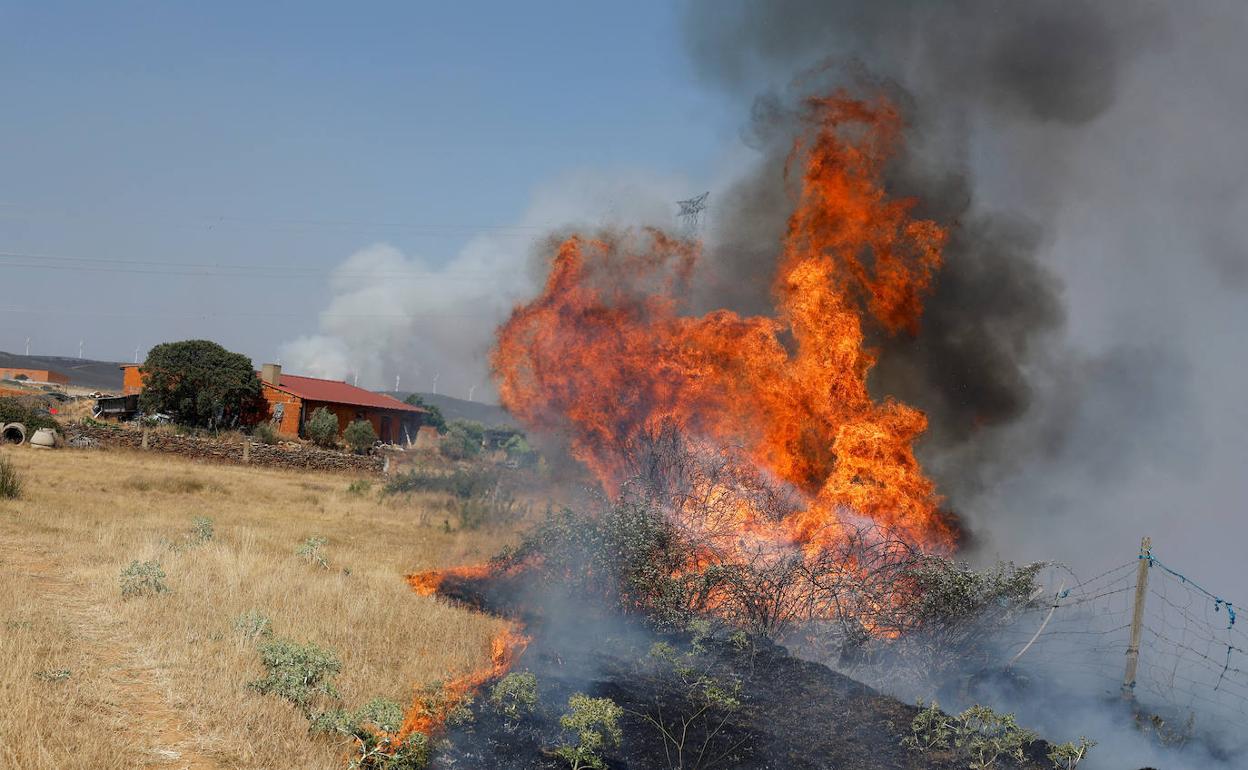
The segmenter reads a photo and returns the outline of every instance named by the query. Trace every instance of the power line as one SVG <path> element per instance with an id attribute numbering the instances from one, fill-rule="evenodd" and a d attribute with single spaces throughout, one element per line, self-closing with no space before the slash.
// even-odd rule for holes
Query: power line
<path id="1" fill-rule="evenodd" d="M 0 267 L 53 270 L 62 271 L 194 276 L 260 276 L 289 278 L 294 277 L 321 277 L 325 276 L 425 280 L 478 280 L 497 275 L 497 271 L 461 271 L 453 272 L 431 271 L 354 271 L 286 264 L 194 263 L 177 263 L 148 260 L 38 254 L 10 251 L 0 251 Z"/>
<path id="2" fill-rule="evenodd" d="M 130 221 L 160 221 L 166 223 L 177 219 L 212 229 L 221 225 L 268 225 L 314 227 L 345 227 L 406 230 L 421 234 L 440 236 L 470 235 L 480 233 L 526 235 L 536 232 L 543 232 L 557 227 L 555 223 L 527 225 L 521 224 L 425 223 L 394 221 L 378 221 L 301 217 L 290 218 L 205 214 L 189 215 L 173 215 L 153 211 L 150 215 L 131 216 Z M 59 209 L 35 208 L 0 202 L 0 214 L 9 218 L 49 216 L 67 218 L 90 218 L 104 214 Z M 120 218 L 114 213 L 108 213 L 108 219 L 113 220 Z"/>
<path id="3" fill-rule="evenodd" d="M 0 313 L 72 316 L 133 318 L 307 318 L 308 313 L 248 312 L 202 312 L 174 313 L 154 311 L 133 312 L 64 310 L 55 308 L 32 308 L 9 306 L 0 306 Z M 449 318 L 479 318 L 498 319 L 506 312 L 500 309 L 499 313 L 476 312 L 382 313 L 332 313 L 322 312 L 315 315 L 320 318 L 400 319 L 415 320 Z"/>

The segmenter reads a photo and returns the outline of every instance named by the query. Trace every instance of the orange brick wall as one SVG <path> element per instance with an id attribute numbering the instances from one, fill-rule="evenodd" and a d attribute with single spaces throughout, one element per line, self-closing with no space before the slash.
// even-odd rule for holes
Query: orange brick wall
<path id="1" fill-rule="evenodd" d="M 142 392 L 144 384 L 138 365 L 132 365 L 123 367 L 123 395 L 136 395 Z"/>
<path id="2" fill-rule="evenodd" d="M 293 437 L 298 437 L 301 421 L 302 401 L 298 397 L 282 391 L 262 382 L 262 395 L 268 403 L 268 416 L 271 420 L 276 404 L 285 404 L 283 416 L 276 430 L 283 435 Z"/>
<path id="3" fill-rule="evenodd" d="M 30 381 L 50 383 L 65 384 L 69 384 L 69 378 L 65 375 L 47 370 L 39 370 L 19 368 L 4 368 L 0 370 L 0 379 L 16 379 L 19 375 L 23 375 Z"/>

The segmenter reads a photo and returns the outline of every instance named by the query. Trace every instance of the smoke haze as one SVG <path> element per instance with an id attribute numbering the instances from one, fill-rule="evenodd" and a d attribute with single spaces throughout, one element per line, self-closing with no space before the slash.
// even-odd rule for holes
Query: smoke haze
<path id="1" fill-rule="evenodd" d="M 357 376 L 362 387 L 393 389 L 396 375 L 403 390 L 434 391 L 442 393 L 488 401 L 496 398 L 486 365 L 496 329 L 517 302 L 534 294 L 544 277 L 547 237 L 534 237 L 553 230 L 553 225 L 593 227 L 641 223 L 670 227 L 673 223 L 672 202 L 689 187 L 677 177 L 632 172 L 602 173 L 578 172 L 561 177 L 536 192 L 526 214 L 506 234 L 483 234 L 470 241 L 449 263 L 433 267 L 418 255 L 408 255 L 385 243 L 374 244 L 349 256 L 331 276 L 332 300 L 320 317 L 320 333 L 293 339 L 281 348 L 282 361 L 290 372 L 350 381 Z"/>

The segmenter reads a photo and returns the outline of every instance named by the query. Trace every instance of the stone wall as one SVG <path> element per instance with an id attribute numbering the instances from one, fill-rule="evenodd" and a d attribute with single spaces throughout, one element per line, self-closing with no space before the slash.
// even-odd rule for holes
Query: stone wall
<path id="1" fill-rule="evenodd" d="M 246 464 L 268 467 L 328 471 L 382 473 L 388 465 L 383 455 L 357 455 L 327 450 L 301 444 L 266 445 L 252 442 L 246 448 Z M 173 454 L 193 459 L 244 465 L 244 447 L 242 442 L 225 442 L 211 438 L 180 435 L 154 430 L 148 432 L 147 450 Z M 64 427 L 64 431 L 71 446 L 90 444 L 112 448 L 143 449 L 143 431 L 119 426 L 72 425 Z"/>

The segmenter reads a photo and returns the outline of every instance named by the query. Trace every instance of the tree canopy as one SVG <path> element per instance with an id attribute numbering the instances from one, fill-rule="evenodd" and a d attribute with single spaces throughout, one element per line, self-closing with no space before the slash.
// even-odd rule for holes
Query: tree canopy
<path id="1" fill-rule="evenodd" d="M 215 342 L 203 339 L 159 344 L 152 348 L 140 369 L 144 382 L 144 389 L 140 399 L 140 408 L 147 413 L 164 412 L 171 414 L 179 423 L 211 429 L 234 426 L 246 415 L 260 410 L 262 403 L 260 382 L 247 356 L 229 351 Z"/>
<path id="2" fill-rule="evenodd" d="M 427 410 L 428 414 L 423 417 L 423 424 L 432 426 L 440 433 L 446 433 L 447 428 L 447 424 L 439 407 L 435 405 L 427 403 L 419 393 L 411 393 L 405 400 L 406 404 L 423 408 Z"/>

